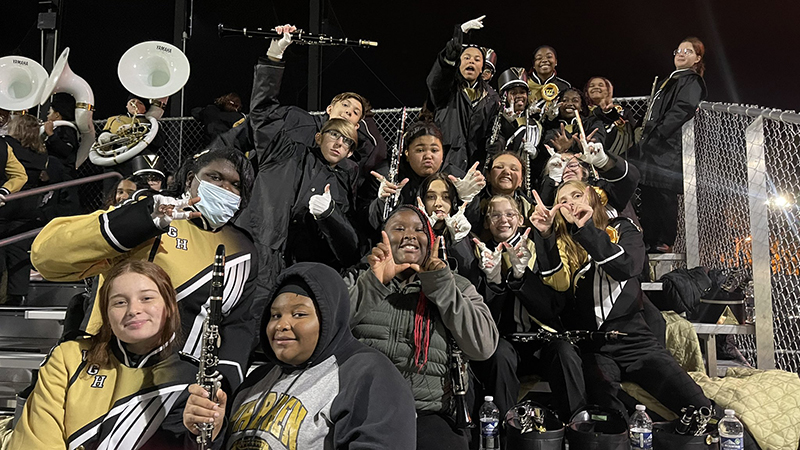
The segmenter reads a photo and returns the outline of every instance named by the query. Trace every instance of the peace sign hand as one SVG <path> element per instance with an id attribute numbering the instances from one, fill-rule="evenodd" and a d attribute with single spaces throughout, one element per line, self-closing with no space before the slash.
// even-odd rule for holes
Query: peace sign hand
<path id="1" fill-rule="evenodd" d="M 154 225 L 160 229 L 166 229 L 169 224 L 174 220 L 187 220 L 201 217 L 201 213 L 197 211 L 184 211 L 184 209 L 197 203 L 201 200 L 200 197 L 178 199 L 158 194 L 153 196 L 154 205 L 151 215 Z"/>
<path id="2" fill-rule="evenodd" d="M 396 264 L 394 260 L 389 239 L 386 232 L 382 230 L 382 242 L 377 244 L 372 250 L 371 253 L 367 258 L 373 273 L 382 284 L 386 285 L 398 274 L 411 267 L 410 263 Z"/>
<path id="3" fill-rule="evenodd" d="M 550 236 L 551 230 L 556 213 L 562 208 L 563 204 L 556 204 L 550 210 L 545 206 L 537 191 L 533 189 L 532 193 L 536 202 L 536 205 L 534 211 L 529 219 L 536 229 L 545 237 Z"/>
<path id="4" fill-rule="evenodd" d="M 403 179 L 398 185 L 389 181 L 382 175 L 374 171 L 369 172 L 377 179 L 380 181 L 380 186 L 378 190 L 378 198 L 382 199 L 386 199 L 392 195 L 399 194 L 403 187 L 409 182 L 408 178 Z"/>
<path id="5" fill-rule="evenodd" d="M 473 237 L 473 240 L 479 251 L 481 257 L 479 261 L 479 267 L 485 274 L 488 281 L 492 283 L 499 284 L 501 280 L 502 255 L 503 247 L 499 246 L 493 251 L 489 250 L 484 243 Z"/>
<path id="6" fill-rule="evenodd" d="M 532 254 L 528 246 L 530 229 L 529 227 L 522 236 L 519 242 L 513 247 L 506 242 L 503 242 L 502 245 L 508 254 L 511 264 L 514 277 L 519 279 L 523 276 L 532 256 Z"/>
<path id="7" fill-rule="evenodd" d="M 420 210 L 426 217 L 431 227 L 435 226 L 438 221 L 445 218 L 445 214 L 441 213 L 437 214 L 435 210 L 429 215 L 426 210 L 424 203 L 421 198 L 417 195 L 417 203 Z"/>

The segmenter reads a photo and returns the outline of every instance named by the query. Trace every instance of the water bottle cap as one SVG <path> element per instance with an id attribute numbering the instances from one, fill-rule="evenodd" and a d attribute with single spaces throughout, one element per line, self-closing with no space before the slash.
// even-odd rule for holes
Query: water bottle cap
<path id="1" fill-rule="evenodd" d="M 635 408 L 638 411 L 645 411 L 646 409 L 645 405 L 637 404 Z"/>
<path id="2" fill-rule="evenodd" d="M 484 398 L 485 402 L 493 402 L 493 396 L 485 396 Z"/>
<path id="3" fill-rule="evenodd" d="M 731 415 L 731 416 L 735 415 L 735 410 L 733 409 L 725 409 L 724 411 L 725 415 Z"/>

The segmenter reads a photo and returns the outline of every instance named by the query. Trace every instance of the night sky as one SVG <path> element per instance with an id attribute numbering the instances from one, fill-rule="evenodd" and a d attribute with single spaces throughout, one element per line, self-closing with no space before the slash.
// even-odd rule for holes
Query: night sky
<path id="1" fill-rule="evenodd" d="M 665 77 L 673 70 L 672 51 L 685 36 L 694 35 L 706 42 L 706 80 L 710 101 L 737 102 L 786 109 L 797 109 L 800 102 L 797 80 L 800 37 L 796 20 L 800 15 L 800 4 L 795 2 L 691 1 L 635 1 L 595 2 L 580 1 L 544 2 L 482 2 L 326 0 L 323 8 L 327 35 L 379 41 L 379 47 L 369 49 L 336 47 L 324 49 L 323 103 L 339 92 L 352 90 L 367 96 L 376 108 L 421 105 L 425 97 L 425 78 L 436 56 L 452 34 L 453 26 L 486 13 L 485 29 L 471 33 L 473 42 L 494 48 L 498 54 L 498 71 L 514 66 L 530 67 L 532 50 L 540 44 L 548 43 L 558 50 L 558 75 L 581 88 L 592 74 L 611 78 L 616 96 L 648 95 L 654 76 Z M 127 94 L 116 77 L 118 59 L 131 45 L 148 40 L 173 41 L 174 2 L 159 0 L 114 1 L 62 0 L 63 12 L 58 48 L 71 47 L 70 67 L 93 87 L 97 104 L 96 119 L 122 113 Z M 308 30 L 308 5 L 306 1 L 195 1 L 193 37 L 186 44 L 192 71 L 186 90 L 186 116 L 192 106 L 204 105 L 226 92 L 237 91 L 248 102 L 254 62 L 269 48 L 266 40 L 238 38 L 218 39 L 216 32 L 218 22 L 235 27 L 270 27 L 289 22 Z M 39 8 L 36 0 L 18 0 L 0 18 L 3 33 L 0 42 L 0 56 L 15 54 L 39 60 L 40 35 L 35 25 Z M 283 58 L 287 63 L 281 95 L 281 102 L 306 107 L 307 48 L 292 45 Z"/>

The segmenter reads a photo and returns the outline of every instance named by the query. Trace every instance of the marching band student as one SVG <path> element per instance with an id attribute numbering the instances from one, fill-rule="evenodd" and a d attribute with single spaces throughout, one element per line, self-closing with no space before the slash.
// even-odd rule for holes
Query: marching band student
<path id="1" fill-rule="evenodd" d="M 631 110 L 613 102 L 613 85 L 606 77 L 592 77 L 586 84 L 584 91 L 586 95 L 586 102 L 589 109 L 589 115 L 598 119 L 605 125 L 606 136 L 604 144 L 607 148 L 608 153 L 618 155 L 625 155 L 627 151 L 634 143 L 634 118 Z"/>
<path id="2" fill-rule="evenodd" d="M 198 107 L 192 108 L 191 113 L 192 117 L 202 124 L 204 133 L 204 144 L 208 145 L 216 136 L 240 125 L 244 122 L 246 115 L 241 111 L 242 103 L 240 96 L 236 92 L 231 92 L 215 99 L 213 103 L 203 107 Z"/>
<path id="3" fill-rule="evenodd" d="M 520 232 L 523 218 L 516 200 L 508 195 L 495 195 L 489 201 L 486 220 L 492 238 L 484 242 L 474 239 L 484 280 L 481 293 L 490 309 L 501 336 L 496 352 L 487 360 L 472 364 L 472 368 L 487 394 L 493 395 L 500 411 L 507 411 L 517 402 L 520 386 L 519 376 L 537 373 L 549 381 L 553 395 L 553 407 L 563 420 L 567 420 L 575 410 L 586 404 L 586 394 L 580 357 L 575 348 L 566 341 L 557 339 L 550 342 L 536 342 L 524 343 L 512 342 L 508 336 L 513 333 L 534 331 L 543 328 L 551 332 L 564 331 L 557 313 L 543 298 L 536 298 L 534 303 L 529 298 L 514 294 L 520 287 L 523 277 L 539 278 L 530 272 L 535 269 L 535 250 L 533 241 L 528 238 L 531 229 Z"/>
<path id="4" fill-rule="evenodd" d="M 584 111 L 583 93 L 575 88 L 569 88 L 559 94 L 558 116 L 553 120 L 546 120 L 543 124 L 545 128 L 543 142 L 552 145 L 558 153 L 562 153 L 570 150 L 574 153 L 580 153 L 582 148 L 580 141 L 580 131 L 576 116 L 580 115 L 586 135 L 586 140 L 590 142 L 604 143 L 606 138 L 605 129 L 601 121 L 591 116 L 587 116 Z"/>
<path id="5" fill-rule="evenodd" d="M 551 46 L 547 45 L 543 45 L 534 49 L 533 56 L 532 66 L 529 73 L 528 82 L 531 93 L 531 102 L 538 105 L 542 102 L 542 87 L 547 84 L 551 83 L 556 85 L 560 94 L 572 86 L 570 83 L 556 75 L 557 57 L 556 50 Z"/>
<path id="6" fill-rule="evenodd" d="M 369 269 L 361 271 L 350 290 L 351 312 L 351 327 L 356 338 L 387 355 L 411 387 L 417 411 L 417 449 L 467 449 L 467 432 L 454 426 L 454 400 L 448 366 L 449 337 L 453 338 L 465 356 L 471 360 L 485 360 L 494 352 L 499 337 L 488 307 L 471 283 L 451 270 L 438 256 L 441 238 L 436 240 L 424 212 L 411 205 L 402 205 L 391 214 L 385 225 L 381 240 L 368 257 Z"/>
<path id="7" fill-rule="evenodd" d="M 77 127 L 72 123 L 75 119 L 75 99 L 68 93 L 55 93 L 52 98 L 44 126 L 45 136 L 45 146 L 49 155 L 58 158 L 68 174 L 64 181 L 77 178 L 76 161 L 79 143 Z M 56 127 L 54 122 L 58 120 L 70 122 Z"/>
<path id="8" fill-rule="evenodd" d="M 253 172 L 249 161 L 237 150 L 231 148 L 204 151 L 187 160 L 178 173 L 171 191 L 149 197 L 140 197 L 119 207 L 86 215 L 57 218 L 51 221 L 36 238 L 32 246 L 31 260 L 35 268 L 47 279 L 53 281 L 76 281 L 100 274 L 99 287 L 103 285 L 104 276 L 115 261 L 124 258 L 153 261 L 169 273 L 178 294 L 183 336 L 187 339 L 181 350 L 195 357 L 199 356 L 203 321 L 206 315 L 203 305 L 207 304 L 215 249 L 220 244 L 225 244 L 227 255 L 219 370 L 223 377 L 223 387 L 229 392 L 243 381 L 255 337 L 255 319 L 250 310 L 257 301 L 255 295 L 257 268 L 255 249 L 249 237 L 230 223 L 240 210 L 247 207 L 253 182 Z M 83 329 L 94 335 L 104 323 L 96 300 Z"/>
<path id="9" fill-rule="evenodd" d="M 345 449 L 366 448 L 403 450 L 415 447 L 415 414 L 413 397 L 407 383 L 384 355 L 355 339 L 349 327 L 350 307 L 347 289 L 339 274 L 329 267 L 318 263 L 299 263 L 282 272 L 276 282 L 276 288 L 265 308 L 260 329 L 261 345 L 270 362 L 252 371 L 230 402 L 224 391 L 218 391 L 218 403 L 211 402 L 206 391 L 196 384 L 189 387 L 190 396 L 184 411 L 184 426 L 197 435 L 196 423 L 214 423 L 214 447 L 237 448 L 284 449 Z"/>
<path id="10" fill-rule="evenodd" d="M 486 147 L 491 131 L 492 122 L 498 112 L 500 100 L 497 94 L 481 76 L 484 68 L 485 55 L 481 47 L 474 45 L 462 46 L 464 35 L 473 29 L 479 29 L 483 27 L 482 21 L 485 15 L 455 27 L 454 35 L 437 57 L 427 79 L 429 107 L 434 112 L 434 120 L 442 131 L 443 143 L 448 150 L 444 158 L 446 162 L 465 171 L 476 162 L 485 163 L 487 151 Z"/>
<path id="11" fill-rule="evenodd" d="M 147 261 L 125 259 L 108 269 L 104 285 L 100 287 L 97 303 L 104 322 L 95 335 L 61 343 L 52 350 L 41 367 L 35 387 L 26 402 L 19 421 L 11 435 L 8 449 L 84 448 L 132 450 L 142 448 L 181 448 L 184 441 L 181 414 L 188 395 L 187 387 L 196 377 L 197 369 L 193 364 L 179 360 L 176 350 L 181 338 L 181 318 L 175 292 L 169 275 L 157 265 Z"/>
<path id="12" fill-rule="evenodd" d="M 539 201 L 531 219 L 535 227 L 536 259 L 544 285 L 537 282 L 521 289 L 518 294 L 534 302 L 538 296 L 554 298 L 542 289 L 546 284 L 563 294 L 554 308 L 560 311 L 561 321 L 567 330 L 618 331 L 628 334 L 608 341 L 583 341 L 579 343 L 584 369 L 584 375 L 589 402 L 626 412 L 626 408 L 618 398 L 620 382 L 630 380 L 638 384 L 677 415 L 687 405 L 698 407 L 711 405 L 702 390 L 680 366 L 658 340 L 646 323 L 642 310 L 643 294 L 637 278 L 646 259 L 640 229 L 626 217 L 609 218 L 596 191 L 582 181 L 569 181 L 559 187 L 556 206 L 549 210 Z"/>
<path id="13" fill-rule="evenodd" d="M 705 47 L 701 41 L 694 37 L 687 37 L 674 52 L 675 71 L 662 84 L 652 101 L 651 114 L 646 120 L 642 138 L 632 159 L 642 173 L 641 189 L 642 199 L 641 215 L 645 236 L 645 243 L 651 251 L 670 252 L 677 234 L 678 201 L 676 196 L 683 191 L 683 167 L 681 139 L 681 127 L 695 115 L 698 105 L 706 96 L 706 87 L 703 79 Z"/>

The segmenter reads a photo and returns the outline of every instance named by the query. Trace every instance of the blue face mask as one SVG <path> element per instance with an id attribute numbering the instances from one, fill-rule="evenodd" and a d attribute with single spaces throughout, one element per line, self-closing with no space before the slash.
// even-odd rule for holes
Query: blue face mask
<path id="1" fill-rule="evenodd" d="M 197 194 L 202 200 L 194 205 L 209 223 L 215 229 L 220 227 L 227 223 L 234 215 L 238 210 L 241 201 L 240 196 L 214 184 L 201 180 L 195 176 L 199 184 Z"/>

